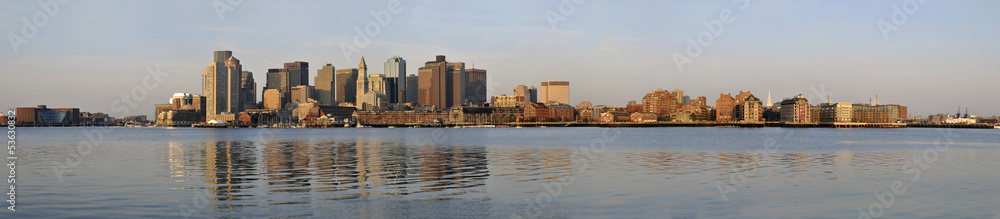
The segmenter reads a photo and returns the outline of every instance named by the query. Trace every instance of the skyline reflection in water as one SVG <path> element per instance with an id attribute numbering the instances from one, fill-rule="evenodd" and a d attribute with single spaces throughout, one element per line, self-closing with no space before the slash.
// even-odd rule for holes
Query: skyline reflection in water
<path id="1" fill-rule="evenodd" d="M 72 147 L 74 129 L 25 129 L 59 137 L 29 143 L 39 146 L 23 150 L 40 161 L 25 164 L 24 178 L 38 184 L 24 189 L 26 216 L 73 217 L 80 214 L 74 209 L 126 217 L 369 217 L 468 218 L 521 216 L 606 218 L 795 217 L 857 217 L 857 208 L 878 200 L 872 193 L 886 190 L 893 180 L 905 180 L 908 192 L 895 197 L 894 205 L 884 211 L 887 217 L 994 217 L 1000 194 L 993 186 L 1000 178 L 994 169 L 1000 166 L 1000 139 L 992 132 L 959 130 L 959 137 L 915 180 L 900 168 L 934 145 L 937 130 L 912 129 L 881 130 L 797 129 L 790 135 L 767 129 L 686 128 L 678 129 L 627 129 L 602 152 L 586 158 L 578 152 L 606 128 L 550 128 L 546 129 L 488 129 L 466 130 L 424 129 L 209 130 L 193 129 L 124 129 L 120 132 L 138 135 L 140 139 L 120 140 L 109 137 L 108 146 L 94 153 L 60 185 L 43 161 L 59 159 L 62 151 Z M 777 139 L 780 146 L 759 153 L 769 139 Z M 43 134 L 24 134 L 28 140 Z M 42 214 L 41 206 L 51 210 Z"/>

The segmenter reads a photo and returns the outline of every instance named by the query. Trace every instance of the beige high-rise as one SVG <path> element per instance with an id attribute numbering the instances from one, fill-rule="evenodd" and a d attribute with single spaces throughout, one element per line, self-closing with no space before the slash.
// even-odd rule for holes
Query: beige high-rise
<path id="1" fill-rule="evenodd" d="M 326 65 L 317 70 L 317 75 L 315 78 L 315 91 L 316 97 L 313 98 L 322 105 L 336 105 L 334 88 L 336 87 L 335 80 L 335 68 L 330 64 L 326 64 Z"/>
<path id="2" fill-rule="evenodd" d="M 224 114 L 236 114 L 240 112 L 241 106 L 241 89 L 242 67 L 238 59 L 234 58 L 231 51 L 214 51 L 213 61 L 203 71 L 203 93 L 206 97 L 206 116 L 208 120 L 213 120 L 217 119 L 217 115 Z"/>
<path id="3" fill-rule="evenodd" d="M 539 89 L 540 98 L 538 99 L 542 102 L 554 101 L 565 104 L 570 104 L 570 87 L 569 81 L 550 81 L 546 82 L 541 82 L 541 85 Z"/>

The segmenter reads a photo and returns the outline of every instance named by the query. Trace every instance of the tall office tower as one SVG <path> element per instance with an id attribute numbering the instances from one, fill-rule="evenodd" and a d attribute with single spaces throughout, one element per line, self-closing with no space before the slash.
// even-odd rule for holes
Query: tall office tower
<path id="1" fill-rule="evenodd" d="M 278 68 L 276 69 L 268 69 L 267 78 L 265 89 L 275 89 L 279 90 L 281 95 L 285 95 L 280 99 L 282 107 L 286 105 L 290 99 L 290 93 L 293 86 L 290 80 L 290 75 L 286 68 Z"/>
<path id="2" fill-rule="evenodd" d="M 675 96 L 675 98 L 679 104 L 686 104 L 684 101 L 684 91 L 683 91 L 679 89 L 675 89 L 669 92 L 669 93 Z"/>
<path id="3" fill-rule="evenodd" d="M 522 96 L 525 102 L 527 103 L 531 103 L 538 102 L 538 89 L 532 86 L 519 85 L 514 88 L 513 96 Z"/>
<path id="4" fill-rule="evenodd" d="M 452 104 L 449 106 L 460 106 L 465 105 L 469 100 L 465 98 L 466 90 L 466 84 L 468 80 L 468 75 L 465 68 L 465 63 L 461 62 L 456 62 L 454 63 L 447 63 L 447 68 L 448 72 L 447 76 L 448 84 L 447 88 L 448 94 L 448 100 L 446 100 Z"/>
<path id="5" fill-rule="evenodd" d="M 336 105 L 335 98 L 335 69 L 333 65 L 329 63 L 317 70 L 317 75 L 314 80 L 315 80 L 315 91 L 316 95 L 315 99 L 322 105 Z"/>
<path id="6" fill-rule="evenodd" d="M 405 87 L 406 87 L 405 98 L 405 103 L 418 104 L 418 97 L 419 81 L 418 76 L 414 74 L 409 74 L 411 75 L 406 76 Z M 403 98 L 402 96 L 399 98 Z"/>
<path id="7" fill-rule="evenodd" d="M 288 102 L 295 102 L 304 103 L 308 102 L 309 99 L 314 99 L 314 88 L 313 86 L 305 85 L 299 85 L 292 88 L 291 98 Z"/>
<path id="8" fill-rule="evenodd" d="M 690 103 L 691 101 L 691 100 L 690 96 L 685 95 L 684 97 L 683 95 L 683 99 L 682 104 L 686 104 L 685 105 Z"/>
<path id="9" fill-rule="evenodd" d="M 206 117 L 210 120 L 215 120 L 218 114 L 235 114 L 240 112 L 241 106 L 240 96 L 241 87 L 242 67 L 238 59 L 234 58 L 231 51 L 214 51 L 214 61 L 203 70 L 203 93 L 207 96 Z"/>
<path id="10" fill-rule="evenodd" d="M 441 109 L 463 104 L 464 83 L 467 79 L 465 72 L 464 63 L 448 63 L 444 55 L 438 55 L 435 61 L 429 61 L 425 63 L 425 66 L 418 69 L 418 105 L 431 106 Z"/>
<path id="11" fill-rule="evenodd" d="M 386 98 L 389 103 L 398 103 L 402 102 L 399 97 L 398 95 L 400 94 L 397 89 L 398 89 L 399 85 L 397 80 L 401 78 L 395 77 L 387 77 L 383 79 L 385 88 L 384 95 L 385 93 Z"/>
<path id="12" fill-rule="evenodd" d="M 385 63 L 385 67 L 384 72 L 387 79 L 391 78 L 395 78 L 394 81 L 396 85 L 395 92 L 394 94 L 385 94 L 390 99 L 390 103 L 401 103 L 406 102 L 405 98 L 407 95 L 406 87 L 407 83 L 406 66 L 406 61 L 398 56 L 393 57 L 388 59 Z M 387 90 L 393 90 L 392 88 Z"/>
<path id="13" fill-rule="evenodd" d="M 340 103 L 355 103 L 357 94 L 355 82 L 358 80 L 358 69 L 353 68 L 351 69 L 343 69 L 335 70 L 336 82 L 335 80 L 336 86 L 334 86 L 335 90 L 335 102 Z"/>
<path id="14" fill-rule="evenodd" d="M 284 63 L 284 69 L 288 72 L 289 78 L 289 87 L 293 87 L 301 85 L 309 85 L 308 75 L 309 71 L 308 62 L 297 61 L 290 63 Z"/>
<path id="15" fill-rule="evenodd" d="M 470 104 L 479 105 L 487 101 L 487 70 L 483 69 L 472 68 L 465 71 L 468 76 L 468 78 L 466 85 L 466 98 Z"/>
<path id="16" fill-rule="evenodd" d="M 242 110 L 251 109 L 257 109 L 256 88 L 256 84 L 252 72 L 248 71 L 243 71 L 241 75 L 241 88 Z"/>
<path id="17" fill-rule="evenodd" d="M 540 100 L 542 102 L 554 101 L 565 104 L 570 104 L 569 81 L 550 81 L 548 82 L 541 82 L 541 87 L 539 88 Z"/>
<path id="18" fill-rule="evenodd" d="M 358 67 L 358 76 L 356 81 L 355 106 L 361 109 L 362 105 L 361 103 L 362 97 L 365 94 L 369 91 L 367 84 L 368 83 L 367 68 L 364 57 L 362 56 L 361 60 Z"/>

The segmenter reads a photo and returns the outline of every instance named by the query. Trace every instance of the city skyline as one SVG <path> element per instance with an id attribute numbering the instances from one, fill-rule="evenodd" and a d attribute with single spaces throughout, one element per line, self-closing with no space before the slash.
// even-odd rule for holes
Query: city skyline
<path id="1" fill-rule="evenodd" d="M 210 59 L 206 53 L 230 49 L 239 60 L 243 71 L 255 72 L 255 81 L 266 81 L 266 71 L 298 60 L 320 66 L 330 63 L 338 70 L 355 67 L 363 54 L 375 66 L 396 55 L 417 64 L 441 55 L 475 68 L 489 69 L 487 96 L 512 95 L 512 89 L 519 84 L 534 86 L 543 81 L 570 80 L 571 106 L 587 100 L 597 105 L 623 105 L 641 99 L 648 91 L 682 89 L 689 96 L 713 97 L 717 94 L 748 90 L 760 97 L 769 91 L 778 100 L 803 93 L 813 103 L 823 102 L 830 93 L 834 102 L 866 102 L 877 94 L 882 102 L 908 105 L 912 116 L 954 112 L 955 107 L 968 107 L 973 115 L 996 115 L 1000 106 L 978 99 L 990 99 L 989 92 L 982 92 L 997 80 L 1000 66 L 990 61 L 1000 58 L 1000 35 L 996 29 L 1000 16 L 990 11 L 1000 7 L 997 1 L 937 2 L 924 5 L 885 40 L 879 30 L 878 21 L 891 19 L 896 1 L 869 3 L 848 2 L 843 5 L 824 3 L 754 2 L 745 11 L 729 1 L 705 3 L 699 2 L 652 3 L 676 7 L 662 11 L 643 10 L 640 4 L 625 2 L 613 5 L 599 1 L 585 1 L 554 25 L 546 19 L 547 12 L 559 13 L 560 1 L 498 4 L 492 3 L 461 3 L 441 9 L 434 6 L 449 3 L 403 1 L 390 20 L 365 48 L 345 57 L 341 48 L 342 43 L 354 44 L 355 28 L 377 20 L 369 13 L 392 9 L 383 2 L 352 2 L 356 9 L 322 23 L 312 16 L 318 9 L 306 9 L 300 14 L 277 18 L 263 14 L 264 8 L 313 5 L 329 8 L 339 4 L 307 2 L 292 4 L 246 1 L 221 14 L 209 3 L 199 4 L 72 2 L 62 6 L 26 44 L 4 44 L 1 52 L 5 81 L 24 82 L 48 80 L 45 88 L 28 82 L 4 85 L 3 108 L 42 105 L 79 108 L 89 112 L 113 112 L 111 102 L 141 84 L 148 66 L 170 73 L 129 115 L 152 115 L 152 105 L 164 103 L 174 93 L 204 94 L 199 79 Z M 712 22 L 724 10 L 732 10 L 735 20 L 680 72 L 671 55 L 684 52 L 688 41 L 707 29 L 702 21 Z M 0 31 L 17 34 L 23 32 L 21 19 L 43 9 L 33 2 L 4 2 Z M 420 33 L 419 29 L 450 22 L 465 30 L 457 36 Z M 870 7 L 852 11 L 856 17 L 806 13 L 811 8 L 854 9 L 859 5 Z M 792 8 L 787 14 L 803 18 L 794 22 L 777 22 L 767 13 Z M 279 32 L 294 27 L 302 28 L 305 34 L 283 38 L 261 32 Z M 190 17 L 166 22 L 178 15 L 166 16 L 180 8 L 189 9 Z M 316 67 L 308 70 L 308 85 L 315 85 Z M 406 74 L 415 74 L 422 64 L 406 65 Z M 452 17 L 442 17 L 433 10 L 453 10 Z M 384 74 L 382 67 L 370 67 L 367 74 Z M 263 94 L 264 83 L 257 83 L 256 94 Z M 629 12 L 650 18 L 626 18 Z M 281 28 L 282 22 L 302 24 Z M 514 13 L 501 10 L 522 7 Z M 660 18 L 669 22 L 651 22 Z"/>

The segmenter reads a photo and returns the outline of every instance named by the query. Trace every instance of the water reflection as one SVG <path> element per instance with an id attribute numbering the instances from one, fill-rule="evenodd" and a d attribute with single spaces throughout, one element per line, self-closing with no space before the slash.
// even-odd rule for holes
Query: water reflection
<path id="1" fill-rule="evenodd" d="M 812 151 L 806 150 L 777 150 L 767 153 L 757 150 L 682 150 L 672 149 L 610 150 L 585 159 L 573 147 L 539 146 L 478 146 L 441 144 L 412 144 L 403 135 L 359 135 L 287 140 L 221 140 L 209 137 L 202 142 L 172 141 L 162 152 L 164 176 L 169 178 L 171 188 L 186 191 L 207 191 L 205 214 L 221 216 L 274 217 L 326 217 L 331 213 L 377 217 L 457 217 L 509 217 L 510 212 L 523 212 L 527 205 L 521 203 L 552 191 L 559 191 L 560 195 L 538 210 L 543 217 L 613 217 L 623 215 L 630 217 L 707 217 L 741 215 L 766 218 L 772 209 L 780 209 L 785 215 L 850 217 L 856 205 L 870 203 L 872 191 L 881 191 L 891 180 L 912 178 L 899 169 L 921 151 L 914 150 L 856 151 L 845 149 Z M 946 191 L 962 187 L 946 180 L 968 178 L 975 182 L 995 182 L 998 176 L 985 174 L 975 175 L 954 170 L 980 170 L 997 166 L 997 150 L 972 151 L 952 149 L 931 167 L 922 180 L 912 184 L 913 193 L 907 193 L 907 200 L 940 197 Z M 897 207 L 899 211 L 929 209 L 931 204 L 910 203 Z M 959 191 L 958 196 L 987 197 L 997 192 L 978 191 L 972 192 Z M 725 202 L 721 197 L 720 187 L 731 186 Z"/>
<path id="2" fill-rule="evenodd" d="M 359 138 L 353 141 L 267 141 L 261 142 L 239 141 L 212 141 L 194 144 L 181 142 L 170 142 L 167 156 L 169 175 L 176 182 L 192 185 L 190 180 L 196 179 L 204 183 L 198 186 L 183 187 L 174 189 L 202 189 L 212 191 L 208 201 L 218 202 L 216 211 L 227 212 L 246 207 L 254 207 L 259 204 L 275 206 L 284 205 L 307 205 L 316 201 L 322 202 L 406 196 L 426 193 L 426 198 L 437 199 L 446 199 L 473 193 L 486 193 L 482 187 L 490 175 L 486 149 L 482 147 L 427 145 L 414 147 L 395 142 L 386 142 L 376 139 Z"/>

